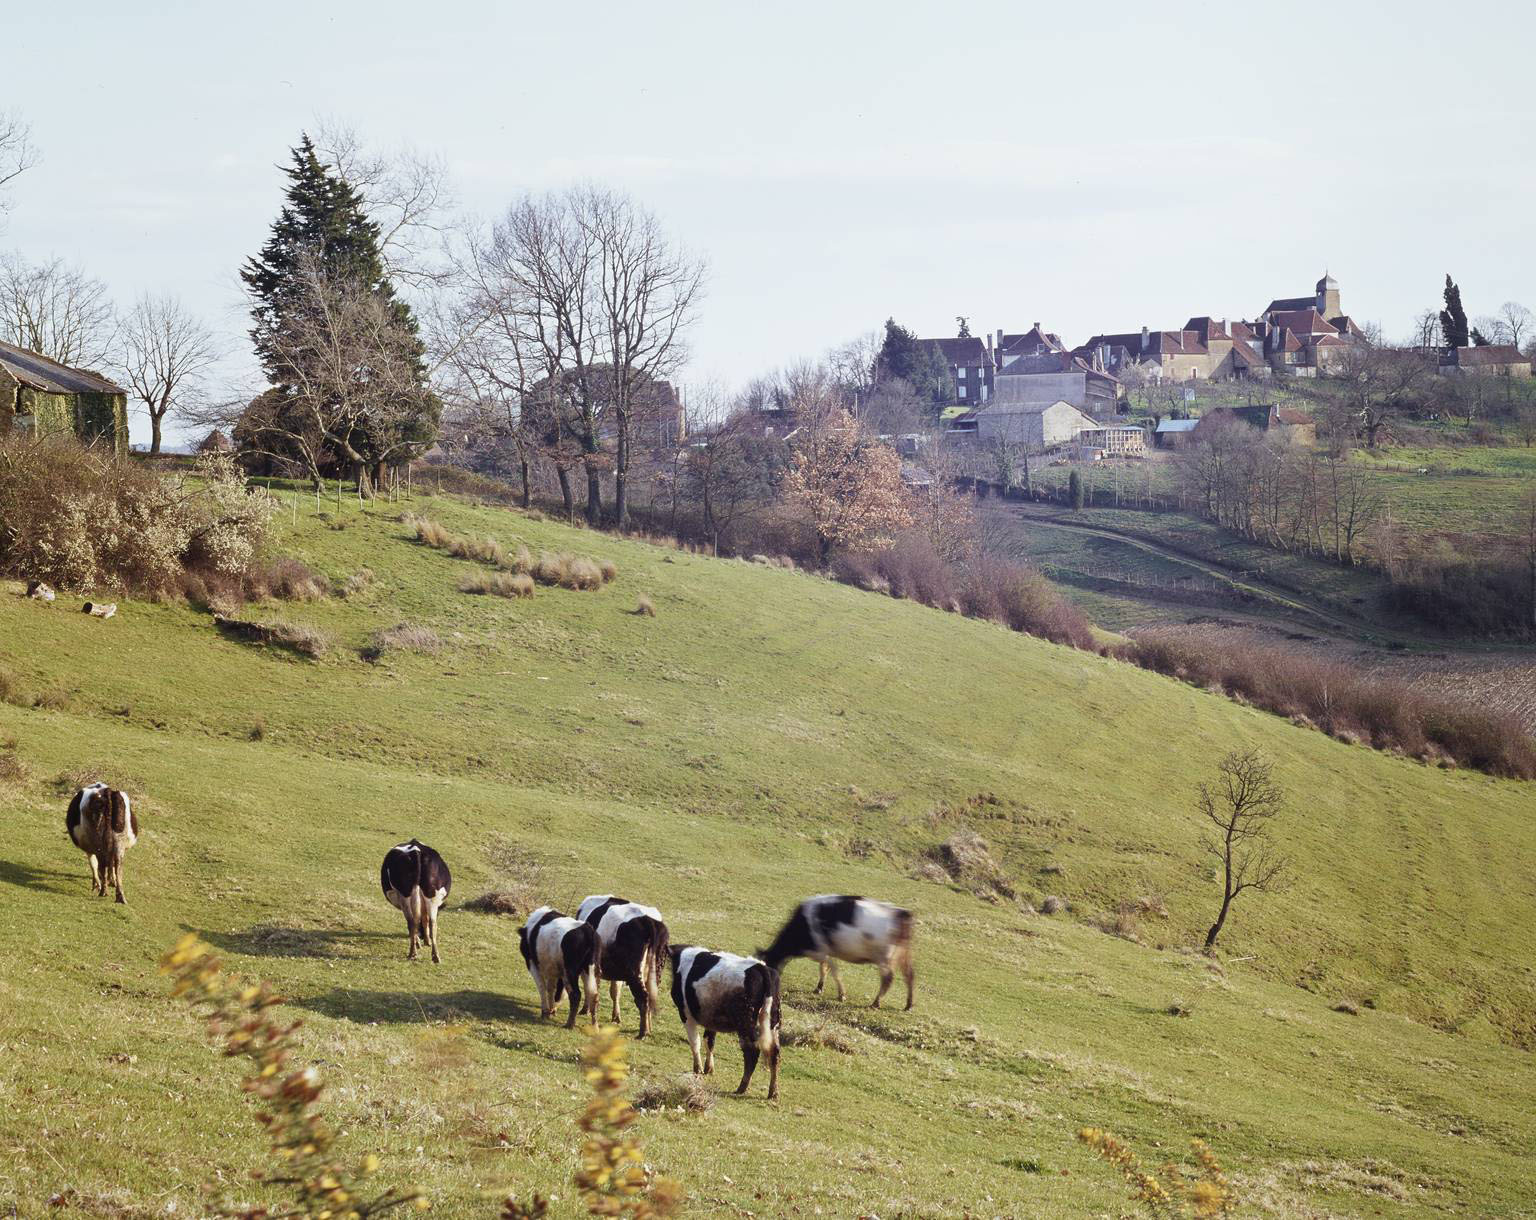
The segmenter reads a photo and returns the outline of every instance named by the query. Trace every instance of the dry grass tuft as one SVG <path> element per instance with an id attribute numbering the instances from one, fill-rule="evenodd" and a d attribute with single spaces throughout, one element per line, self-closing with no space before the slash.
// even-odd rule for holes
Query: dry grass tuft
<path id="1" fill-rule="evenodd" d="M 801 1028 L 796 1022 L 788 1022 L 781 1030 L 781 1045 L 816 1050 L 828 1050 L 845 1055 L 857 1055 L 860 1050 L 859 1045 L 851 1039 L 842 1027 L 828 1021 L 824 1021 L 810 1028 Z"/>
<path id="2" fill-rule="evenodd" d="M 642 1080 L 633 1087 L 632 1104 L 639 1111 L 660 1111 L 673 1110 L 694 1113 L 706 1113 L 715 1105 L 715 1095 L 703 1086 L 701 1078 L 688 1073 L 662 1080 L 650 1079 Z"/>
<path id="3" fill-rule="evenodd" d="M 245 642 L 282 647 L 311 659 L 317 659 L 325 655 L 332 646 L 331 637 L 321 629 L 312 626 L 281 621 L 270 623 L 237 619 L 215 614 L 215 626 L 223 635 Z"/>
<path id="4" fill-rule="evenodd" d="M 532 578 L 525 574 L 504 571 L 488 572 L 463 576 L 458 585 L 459 591 L 472 594 L 485 594 L 509 598 L 525 598 L 534 596 L 534 586 Z"/>
<path id="5" fill-rule="evenodd" d="M 599 562 L 598 566 L 601 577 L 602 583 L 610 583 L 616 579 L 618 575 L 618 569 L 616 564 L 611 560 L 604 560 Z"/>
<path id="6" fill-rule="evenodd" d="M 408 623 L 402 623 L 375 632 L 370 643 L 361 651 L 364 658 L 370 661 L 376 661 L 390 651 L 400 651 L 424 654 L 434 653 L 441 648 L 441 641 L 434 629 L 423 625 Z"/>
<path id="7" fill-rule="evenodd" d="M 348 577 L 339 591 L 340 596 L 344 598 L 356 596 L 370 587 L 374 580 L 374 573 L 370 568 L 364 567 Z"/>
<path id="8" fill-rule="evenodd" d="M 488 914 L 507 915 L 527 914 L 545 901 L 547 890 L 545 868 L 541 860 L 519 844 L 502 836 L 492 836 L 486 850 L 486 860 L 496 878 L 492 888 L 464 905 L 464 909 Z"/>
<path id="9" fill-rule="evenodd" d="M 1041 913 L 1048 916 L 1054 915 L 1067 909 L 1067 903 L 1058 896 L 1052 895 L 1045 897 L 1039 908 Z"/>
<path id="10" fill-rule="evenodd" d="M 0 782 L 19 783 L 23 782 L 30 776 L 30 768 L 17 752 L 15 739 L 7 739 L 0 743 Z"/>
<path id="11" fill-rule="evenodd" d="M 952 881 L 983 897 L 995 895 L 1010 899 L 1017 897 L 1015 891 L 992 856 L 988 842 L 973 831 L 961 830 L 952 835 L 948 840 L 929 849 L 926 854 L 929 862 L 937 866 Z"/>
<path id="12" fill-rule="evenodd" d="M 656 612 L 655 607 L 650 597 L 642 594 L 638 599 L 636 607 L 633 613 L 638 616 L 651 617 L 655 617 Z"/>

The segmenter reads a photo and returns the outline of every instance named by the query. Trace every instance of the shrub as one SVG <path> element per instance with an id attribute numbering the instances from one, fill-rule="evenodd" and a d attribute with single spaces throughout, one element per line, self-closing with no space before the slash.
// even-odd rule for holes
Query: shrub
<path id="1" fill-rule="evenodd" d="M 264 587 L 268 596 L 282 600 L 305 602 L 320 600 L 328 595 L 330 586 L 326 577 L 313 571 L 300 560 L 289 557 L 281 557 L 262 566 L 256 577 Z"/>
<path id="2" fill-rule="evenodd" d="M 152 596 L 176 593 L 184 570 L 238 577 L 247 571 L 259 550 L 276 503 L 263 491 L 250 489 L 231 460 L 224 455 L 204 455 L 195 465 L 196 484 L 177 471 L 165 475 L 101 449 L 60 438 L 39 442 L 6 435 L 0 443 L 0 570 L 74 590 L 111 587 Z"/>
<path id="3" fill-rule="evenodd" d="M 1214 1220 L 1235 1214 L 1239 1198 L 1230 1185 L 1223 1169 L 1208 1146 L 1199 1139 L 1190 1140 L 1190 1145 L 1195 1161 L 1195 1176 L 1187 1177 L 1182 1166 L 1169 1160 L 1154 1174 L 1146 1171 L 1133 1151 L 1102 1130 L 1095 1128 L 1082 1128 L 1076 1138 L 1122 1175 L 1134 1203 L 1161 1217 L 1204 1217 Z"/>
<path id="4" fill-rule="evenodd" d="M 461 578 L 458 587 L 461 592 L 476 594 L 486 594 L 509 598 L 523 598 L 533 596 L 534 590 L 533 580 L 527 574 L 498 571 L 497 572 L 468 574 Z"/>
<path id="5" fill-rule="evenodd" d="M 1080 611 L 1067 602 L 1047 579 L 1026 565 L 993 556 L 975 555 L 967 562 L 959 599 L 964 613 L 1006 624 L 1011 629 L 1084 650 L 1094 650 L 1095 642 L 1091 627 Z"/>
<path id="6" fill-rule="evenodd" d="M 610 583 L 616 579 L 618 575 L 618 569 L 616 563 L 610 560 L 603 560 L 597 564 L 603 584 Z"/>
<path id="7" fill-rule="evenodd" d="M 1317 658 L 1282 647 L 1232 643 L 1222 637 L 1198 637 L 1174 628 L 1150 628 L 1139 632 L 1132 647 L 1118 654 L 1145 668 L 1235 697 L 1351 744 L 1366 744 L 1430 761 L 1443 757 L 1465 766 L 1508 778 L 1536 779 L 1536 745 L 1517 717 L 1459 702 L 1426 696 L 1398 681 L 1369 675 L 1342 663 Z"/>

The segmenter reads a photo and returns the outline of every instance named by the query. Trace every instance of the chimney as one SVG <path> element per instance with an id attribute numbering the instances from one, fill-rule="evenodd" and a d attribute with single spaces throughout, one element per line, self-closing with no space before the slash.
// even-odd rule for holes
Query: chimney
<path id="1" fill-rule="evenodd" d="M 1040 330 L 1040 322 L 1034 321 L 1032 324 L 1033 329 Z"/>
<path id="2" fill-rule="evenodd" d="M 1149 342 L 1149 331 L 1148 327 L 1144 325 L 1141 332 L 1141 350 L 1143 354 L 1148 350 Z"/>

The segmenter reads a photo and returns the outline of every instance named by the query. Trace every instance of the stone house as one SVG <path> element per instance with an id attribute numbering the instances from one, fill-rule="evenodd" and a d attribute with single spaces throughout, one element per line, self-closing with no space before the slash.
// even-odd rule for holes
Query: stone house
<path id="1" fill-rule="evenodd" d="M 991 398 L 993 391 L 993 357 L 988 344 L 973 335 L 964 337 L 921 340 L 938 348 L 951 376 L 956 391 L 956 403 L 970 408 L 984 404 Z"/>
<path id="2" fill-rule="evenodd" d="M 1004 401 L 1000 396 L 990 404 L 973 412 L 976 440 L 983 445 L 998 441 L 1020 444 L 1036 451 L 1048 450 L 1070 443 L 1081 433 L 1102 428 L 1098 422 L 1069 402 L 1060 400 L 1046 405 Z"/>
<path id="3" fill-rule="evenodd" d="M 1439 370 L 1442 374 L 1528 378 L 1532 377 L 1532 361 L 1512 345 L 1484 345 L 1444 349 L 1440 355 Z"/>
<path id="4" fill-rule="evenodd" d="M 71 368 L 40 354 L 0 341 L 0 434 L 18 431 L 37 438 L 70 433 L 84 443 L 105 442 L 121 455 L 128 452 L 127 391 L 95 372 Z"/>
<path id="5" fill-rule="evenodd" d="M 1080 357 L 1067 351 L 1047 351 L 1013 355 L 994 377 L 994 400 L 998 403 L 1036 408 L 1064 402 L 1083 412 L 1104 415 L 1115 415 L 1122 385 L 1115 377 L 1101 369 L 1096 369 Z"/>

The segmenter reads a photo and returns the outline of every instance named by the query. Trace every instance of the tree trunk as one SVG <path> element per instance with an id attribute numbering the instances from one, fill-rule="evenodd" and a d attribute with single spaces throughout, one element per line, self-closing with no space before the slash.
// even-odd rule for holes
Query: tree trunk
<path id="1" fill-rule="evenodd" d="M 628 420 L 621 418 L 619 422 L 617 444 L 615 475 L 616 479 L 614 508 L 616 528 L 622 533 L 627 530 L 627 492 L 629 455 L 628 434 Z"/>
<path id="2" fill-rule="evenodd" d="M 1231 902 L 1231 895 L 1224 897 L 1217 919 L 1208 932 L 1203 946 L 1208 950 L 1213 947 L 1228 915 Z"/>
<path id="3" fill-rule="evenodd" d="M 530 469 L 529 462 L 525 458 L 520 462 L 521 486 L 520 504 L 522 508 L 527 509 L 531 506 Z"/>
<path id="4" fill-rule="evenodd" d="M 565 513 L 568 520 L 572 519 L 574 515 L 574 496 L 569 471 L 563 466 L 558 466 L 557 471 L 557 476 L 562 495 Z"/>
<path id="5" fill-rule="evenodd" d="M 589 464 L 587 468 L 587 490 L 586 517 L 588 524 L 594 527 L 600 526 L 602 513 L 601 504 L 601 474 Z"/>
<path id="6" fill-rule="evenodd" d="M 162 438 L 162 416 L 151 413 L 152 438 L 149 451 L 150 455 L 157 455 L 161 452 Z"/>

